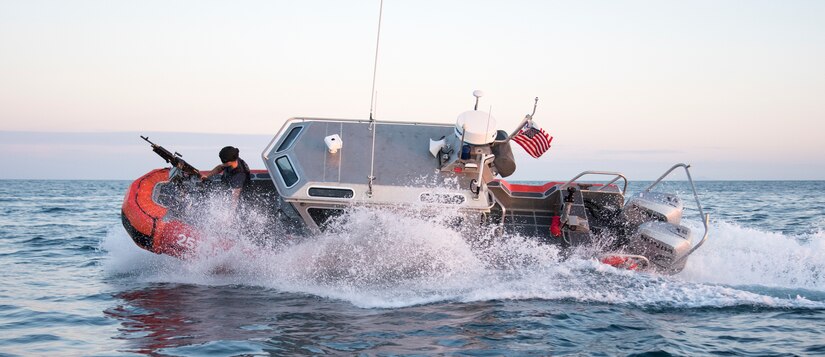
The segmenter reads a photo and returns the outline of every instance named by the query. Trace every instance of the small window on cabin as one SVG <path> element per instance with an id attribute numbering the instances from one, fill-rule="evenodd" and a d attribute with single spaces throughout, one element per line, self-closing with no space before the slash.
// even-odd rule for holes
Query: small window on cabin
<path id="1" fill-rule="evenodd" d="M 460 194 L 452 194 L 430 193 L 422 193 L 420 196 L 420 200 L 423 202 L 429 203 L 448 204 L 459 205 L 465 202 L 465 197 Z"/>
<path id="2" fill-rule="evenodd" d="M 315 197 L 338 198 L 352 198 L 354 195 L 354 191 L 350 189 L 326 188 L 313 187 L 308 190 L 309 196 Z"/>
<path id="3" fill-rule="evenodd" d="M 275 163 L 281 175 L 286 186 L 289 187 L 293 186 L 299 179 L 290 161 L 287 156 L 282 156 L 275 160 Z"/>
<path id="4" fill-rule="evenodd" d="M 286 137 L 283 141 L 279 146 L 276 152 L 280 152 L 285 150 L 289 148 L 293 143 L 298 136 L 301 131 L 303 127 L 301 125 L 296 127 L 292 128 Z"/>
<path id="5" fill-rule="evenodd" d="M 319 228 L 321 231 L 325 231 L 329 226 L 329 224 L 332 219 L 341 215 L 344 213 L 344 209 L 321 208 L 308 208 L 307 212 Z"/>

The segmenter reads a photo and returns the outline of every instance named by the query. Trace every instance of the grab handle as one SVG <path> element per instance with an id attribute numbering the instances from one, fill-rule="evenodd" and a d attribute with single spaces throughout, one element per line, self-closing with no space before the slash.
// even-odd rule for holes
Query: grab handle
<path id="1" fill-rule="evenodd" d="M 643 192 L 648 192 L 656 186 L 676 169 L 681 167 L 684 168 L 686 175 L 691 186 L 697 207 L 704 226 L 704 231 L 703 236 L 699 243 L 692 247 L 690 251 L 674 263 L 675 264 L 680 262 L 685 259 L 706 242 L 708 235 L 709 215 L 704 213 L 702 206 L 699 199 L 697 191 L 689 170 L 690 165 L 681 163 L 675 165 L 668 170 L 644 190 Z"/>

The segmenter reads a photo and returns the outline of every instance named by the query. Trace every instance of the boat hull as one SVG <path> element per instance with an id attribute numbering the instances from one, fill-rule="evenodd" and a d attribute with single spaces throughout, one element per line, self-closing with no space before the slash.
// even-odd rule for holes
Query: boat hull
<path id="1" fill-rule="evenodd" d="M 169 209 L 154 200 L 154 190 L 158 184 L 169 182 L 169 169 L 156 169 L 140 177 L 131 184 L 124 198 L 122 206 L 122 223 L 127 232 L 136 244 L 141 248 L 154 253 L 182 257 L 193 249 L 198 238 L 195 229 L 188 224 L 176 219 L 167 219 Z"/>

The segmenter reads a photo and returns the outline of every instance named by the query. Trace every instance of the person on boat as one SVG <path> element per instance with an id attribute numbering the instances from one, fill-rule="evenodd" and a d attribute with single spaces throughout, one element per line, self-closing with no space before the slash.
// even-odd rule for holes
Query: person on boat
<path id="1" fill-rule="evenodd" d="M 222 174 L 221 181 L 231 189 L 232 197 L 233 207 L 237 207 L 241 197 L 242 192 L 251 180 L 249 167 L 246 162 L 239 157 L 239 149 L 231 146 L 226 146 L 220 150 L 219 155 L 222 164 L 218 165 L 212 170 L 201 175 L 201 179 L 206 179 L 217 174 Z"/>

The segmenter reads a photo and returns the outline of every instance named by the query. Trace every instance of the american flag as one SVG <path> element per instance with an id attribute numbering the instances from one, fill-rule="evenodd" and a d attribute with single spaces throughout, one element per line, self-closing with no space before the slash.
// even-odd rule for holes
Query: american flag
<path id="1" fill-rule="evenodd" d="M 512 139 L 514 141 L 524 148 L 532 157 L 537 158 L 546 152 L 550 148 L 550 144 L 553 138 L 546 132 L 542 129 L 536 126 L 532 121 L 528 121 L 525 125 Z"/>

